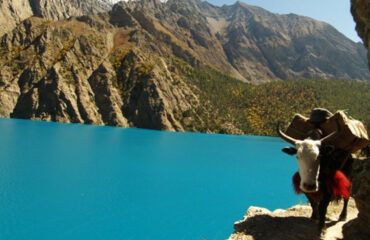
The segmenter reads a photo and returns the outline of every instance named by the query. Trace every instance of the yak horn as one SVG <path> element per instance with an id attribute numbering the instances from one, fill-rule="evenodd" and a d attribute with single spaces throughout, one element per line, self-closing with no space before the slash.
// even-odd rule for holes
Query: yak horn
<path id="1" fill-rule="evenodd" d="M 279 125 L 281 124 L 278 124 L 277 128 L 277 132 L 280 137 L 286 141 L 294 145 L 296 144 L 297 140 L 287 135 L 281 131 Z"/>
<path id="2" fill-rule="evenodd" d="M 326 136 L 321 139 L 320 140 L 320 141 L 322 145 L 326 143 L 332 141 L 330 140 L 334 140 L 339 134 L 338 134 L 339 132 L 337 131 L 335 131 L 330 134 Z"/>

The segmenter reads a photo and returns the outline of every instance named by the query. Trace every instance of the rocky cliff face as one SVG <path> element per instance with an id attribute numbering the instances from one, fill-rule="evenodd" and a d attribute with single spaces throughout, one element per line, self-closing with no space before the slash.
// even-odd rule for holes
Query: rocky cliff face
<path id="1" fill-rule="evenodd" d="M 258 83 L 275 79 L 286 79 L 295 77 L 369 79 L 366 63 L 366 54 L 362 46 L 353 43 L 327 24 L 310 19 L 293 15 L 278 15 L 239 2 L 232 6 L 217 7 L 198 0 L 170 0 L 165 3 L 159 0 L 149 0 L 122 2 L 117 4 L 108 12 L 101 12 L 109 5 L 107 1 L 51 1 L 16 1 L 29 9 L 23 14 L 15 14 L 13 20 L 19 23 L 13 30 L 4 34 L 0 41 L 0 116 L 7 117 L 39 119 L 56 121 L 114 125 L 173 130 L 182 130 L 187 126 L 194 126 L 186 129 L 208 131 L 205 122 L 217 115 L 208 102 L 200 102 L 198 88 L 188 81 L 185 73 L 193 69 L 211 69 L 231 75 L 243 81 Z M 1 4 L 16 13 L 21 7 L 9 0 L 3 0 Z M 224 133 L 241 133 L 239 129 L 225 123 Z M 22 20 L 31 13 L 36 16 Z"/>
<path id="2" fill-rule="evenodd" d="M 355 199 L 356 205 L 359 211 L 358 217 L 344 226 L 344 235 L 345 239 L 353 239 L 364 240 L 369 238 L 370 234 L 369 226 L 370 222 L 370 211 L 369 202 L 370 198 L 369 194 L 370 190 L 370 158 L 365 160 L 361 160 L 357 161 L 354 165 L 354 170 L 352 182 L 353 182 L 352 190 L 352 194 Z"/>
<path id="3" fill-rule="evenodd" d="M 109 19 L 114 15 L 114 11 L 111 17 L 107 14 L 90 18 L 86 17 L 51 23 L 47 20 L 38 18 L 31 18 L 25 21 L 10 34 L 5 35 L 2 40 L 2 52 L 5 52 L 3 60 L 4 67 L 0 70 L 1 88 L 0 103 L 1 115 L 19 118 L 28 118 L 67 122 L 75 122 L 174 130 L 183 130 L 174 116 L 174 111 L 182 112 L 188 109 L 190 105 L 196 105 L 197 99 L 188 88 L 178 78 L 176 84 L 168 69 L 171 64 L 167 56 L 160 54 L 161 49 L 150 41 L 145 40 L 152 37 L 139 26 L 136 20 L 132 18 L 132 23 L 137 24 L 135 29 L 127 28 L 117 28 L 109 23 Z"/>
<path id="4" fill-rule="evenodd" d="M 370 1 L 366 0 L 351 0 L 351 11 L 353 16 L 356 23 L 356 29 L 358 34 L 362 39 L 364 42 L 364 46 L 368 49 L 370 49 L 370 32 L 369 28 L 370 24 L 370 18 L 369 13 L 370 5 Z M 370 60 L 370 53 L 368 50 L 368 59 Z M 369 62 L 370 65 L 370 61 Z"/>
<path id="5" fill-rule="evenodd" d="M 15 28 L 15 26 L 24 20 L 32 16 L 36 16 L 56 20 L 76 16 L 87 15 L 110 10 L 112 3 L 108 0 L 59 0 L 0 0 L 0 36 L 9 31 Z"/>
<path id="6" fill-rule="evenodd" d="M 169 31 L 204 58 L 203 60 L 211 63 L 226 72 L 244 81 L 258 82 L 269 81 L 273 79 L 302 78 L 324 78 L 369 79 L 369 75 L 364 68 L 365 63 L 365 52 L 360 44 L 355 44 L 327 24 L 308 18 L 292 15 L 279 15 L 239 2 L 231 6 L 226 6 L 219 8 L 198 0 L 184 1 L 172 0 L 162 5 L 163 1 L 146 0 L 123 3 L 126 7 L 135 8 L 140 7 L 146 15 L 150 15 L 157 20 Z M 56 20 L 76 16 L 91 14 L 108 10 L 111 4 L 110 0 L 66 1 L 23 0 L 15 4 L 13 0 L 4 0 L 3 4 L 9 7 L 3 7 L 5 15 L 12 16 L 8 30 L 21 20 L 33 15 Z M 12 12 L 11 8 L 24 10 Z M 340 61 L 336 61 L 339 57 Z"/>
<path id="7" fill-rule="evenodd" d="M 29 2 L 29 0 L 0 0 L 0 36 L 1 36 L 6 32 L 10 31 L 15 28 L 16 25 L 27 18 L 33 15 L 33 12 Z"/>
<path id="8" fill-rule="evenodd" d="M 314 221 L 310 220 L 311 211 L 311 207 L 307 205 L 296 205 L 286 210 L 278 209 L 272 212 L 264 208 L 254 207 L 250 207 L 243 219 L 234 223 L 235 232 L 230 236 L 228 240 L 248 240 L 265 239 L 278 240 L 282 239 L 291 240 L 311 240 L 315 239 L 332 240 L 343 239 L 342 226 L 347 222 L 357 217 L 358 211 L 354 202 L 353 199 L 350 199 L 347 211 L 347 221 L 336 221 L 342 209 L 342 204 L 335 203 L 331 203 L 328 208 L 327 217 L 327 227 L 325 235 L 320 236 L 317 230 L 317 226 Z M 349 240 L 358 238 L 343 238 Z"/>
<path id="9" fill-rule="evenodd" d="M 110 5 L 109 1 L 105 0 L 70 0 L 66 1 L 54 0 L 29 0 L 31 6 L 33 10 L 34 16 L 42 17 L 55 20 L 67 18 L 73 16 L 80 16 L 84 15 L 93 14 L 110 10 L 111 5 Z"/>
<path id="10" fill-rule="evenodd" d="M 367 153 L 368 158 L 362 161 L 358 161 L 355 165 L 355 171 L 353 181 L 353 188 L 352 190 L 359 212 L 358 218 L 345 225 L 344 230 L 345 239 L 357 239 L 361 240 L 368 239 L 370 235 L 370 231 L 369 227 L 370 223 L 370 209 L 369 205 L 370 199 L 370 152 L 368 146 Z M 359 36 L 363 39 L 365 47 L 368 49 L 368 53 L 369 63 L 370 63 L 370 15 L 370 0 L 351 0 L 351 11 L 356 23 L 356 29 Z"/>

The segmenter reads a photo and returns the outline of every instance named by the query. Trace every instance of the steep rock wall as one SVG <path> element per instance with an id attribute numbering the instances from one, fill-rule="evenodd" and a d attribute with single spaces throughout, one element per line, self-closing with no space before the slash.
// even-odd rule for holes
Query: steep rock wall
<path id="1" fill-rule="evenodd" d="M 16 25 L 27 18 L 33 15 L 33 12 L 28 0 L 1 0 L 0 3 L 0 36 L 1 36 L 5 33 L 10 31 L 15 28 Z"/>
<path id="2" fill-rule="evenodd" d="M 0 116 L 7 117 L 139 127 L 159 129 L 233 133 L 242 133 L 238 130 L 245 127 L 245 119 L 236 120 L 213 103 L 217 101 L 208 90 L 215 88 L 209 85 L 213 80 L 217 85 L 236 81 L 226 75 L 232 75 L 240 79 L 258 83 L 276 78 L 280 78 L 309 77 L 367 79 L 368 73 L 365 48 L 352 42 L 327 24 L 299 16 L 282 16 L 270 13 L 265 10 L 238 2 L 232 6 L 217 7 L 200 0 L 171 0 L 165 4 L 158 0 L 119 2 L 108 12 L 68 18 L 54 21 L 46 18 L 31 17 L 19 23 L 17 27 L 0 38 Z M 32 10 L 38 15 L 56 18 L 92 11 L 84 3 L 104 0 L 78 1 L 53 1 L 33 0 Z M 315 54 L 320 48 L 331 49 L 327 55 Z M 300 59 L 304 69 L 299 66 L 290 66 L 294 59 Z M 295 50 L 285 53 L 292 43 L 298 39 Z M 229 90 L 235 96 L 240 95 L 239 91 Z M 238 41 L 235 49 L 232 43 L 238 36 Z M 80 9 L 76 12 L 72 11 L 73 6 Z M 331 42 L 342 45 L 336 48 Z M 254 128 L 251 123 L 246 129 Z M 269 41 L 274 38 L 280 41 Z M 330 41 L 320 41 L 326 38 Z"/>
<path id="3" fill-rule="evenodd" d="M 10 33 L 3 36 L 0 46 L 3 57 L 0 61 L 3 66 L 0 70 L 0 116 L 9 117 L 65 122 L 71 122 L 157 129 L 176 131 L 184 131 L 180 121 L 183 112 L 192 109 L 196 109 L 199 104 L 198 98 L 181 78 L 174 78 L 170 71 L 171 59 L 167 54 L 168 50 L 159 48 L 153 44 L 154 40 L 145 41 L 152 36 L 138 26 L 138 29 L 116 28 L 102 19 L 110 17 L 106 16 L 84 17 L 54 22 L 45 19 L 33 17 L 26 20 L 19 25 Z"/>
<path id="4" fill-rule="evenodd" d="M 351 0 L 351 11 L 354 19 L 356 23 L 356 30 L 358 34 L 362 39 L 366 48 L 369 49 L 370 45 L 370 1 L 368 0 Z M 370 53 L 368 50 L 368 59 L 370 59 Z M 369 63 L 370 65 L 370 60 Z"/>
<path id="5" fill-rule="evenodd" d="M 73 16 L 78 16 L 90 14 L 94 14 L 100 12 L 107 11 L 111 8 L 107 1 L 91 0 L 70 0 L 66 1 L 56 0 L 29 0 L 35 16 L 42 17 L 50 19 L 62 19 L 67 18 Z"/>
<path id="6" fill-rule="evenodd" d="M 0 36 L 12 30 L 22 21 L 32 16 L 35 16 L 54 20 L 68 18 L 74 16 L 79 16 L 107 11 L 111 9 L 112 3 L 108 0 L 0 0 Z"/>
<path id="7" fill-rule="evenodd" d="M 362 240 L 369 239 L 370 233 L 370 204 L 370 164 L 369 149 L 367 149 L 368 158 L 362 161 L 358 161 L 355 165 L 353 183 L 353 188 L 352 190 L 359 212 L 358 218 L 352 221 L 344 226 L 344 235 L 345 239 L 357 239 Z M 355 21 L 358 34 L 362 39 L 365 46 L 368 50 L 369 68 L 370 66 L 370 0 L 351 0 L 351 11 Z"/>
<path id="8" fill-rule="evenodd" d="M 352 183 L 353 183 L 352 190 L 352 194 L 355 200 L 359 213 L 357 218 L 344 225 L 343 230 L 344 239 L 348 239 L 365 240 L 369 239 L 370 233 L 370 228 L 369 230 L 370 222 L 370 208 L 369 204 L 370 200 L 370 158 L 364 160 L 360 160 L 354 163 L 354 169 Z"/>

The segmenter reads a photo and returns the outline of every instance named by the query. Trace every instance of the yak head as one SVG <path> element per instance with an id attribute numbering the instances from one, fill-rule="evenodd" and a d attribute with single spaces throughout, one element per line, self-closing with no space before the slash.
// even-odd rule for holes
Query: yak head
<path id="1" fill-rule="evenodd" d="M 300 189 L 305 192 L 317 192 L 319 189 L 319 181 L 318 183 L 320 168 L 320 162 L 322 147 L 329 141 L 336 136 L 337 132 L 334 132 L 323 138 L 322 139 L 322 134 L 320 129 L 314 129 L 310 135 L 310 136 L 302 140 L 298 140 L 291 137 L 284 133 L 278 128 L 278 133 L 281 138 L 295 146 L 295 151 L 297 158 L 298 165 L 300 178 Z"/>

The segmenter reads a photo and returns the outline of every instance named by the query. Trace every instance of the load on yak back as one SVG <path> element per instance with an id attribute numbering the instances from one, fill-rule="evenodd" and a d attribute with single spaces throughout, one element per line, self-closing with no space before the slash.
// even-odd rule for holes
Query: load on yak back
<path id="1" fill-rule="evenodd" d="M 289 155 L 296 155 L 298 164 L 298 171 L 293 177 L 293 183 L 294 189 L 297 194 L 303 193 L 307 196 L 312 208 L 312 212 L 311 219 L 318 221 L 318 227 L 320 234 L 325 227 L 325 217 L 328 205 L 330 201 L 340 198 L 344 198 L 344 205 L 339 220 L 345 220 L 348 201 L 350 196 L 351 186 L 350 177 L 353 159 L 357 158 L 359 151 L 369 146 L 369 140 L 367 132 L 364 126 L 360 121 L 350 118 L 342 111 L 337 111 L 334 115 L 326 109 L 320 108 L 313 109 L 309 119 L 297 113 L 284 133 L 278 125 L 277 131 L 279 136 L 286 141 L 294 145 L 294 147 L 286 147 L 281 150 Z"/>

